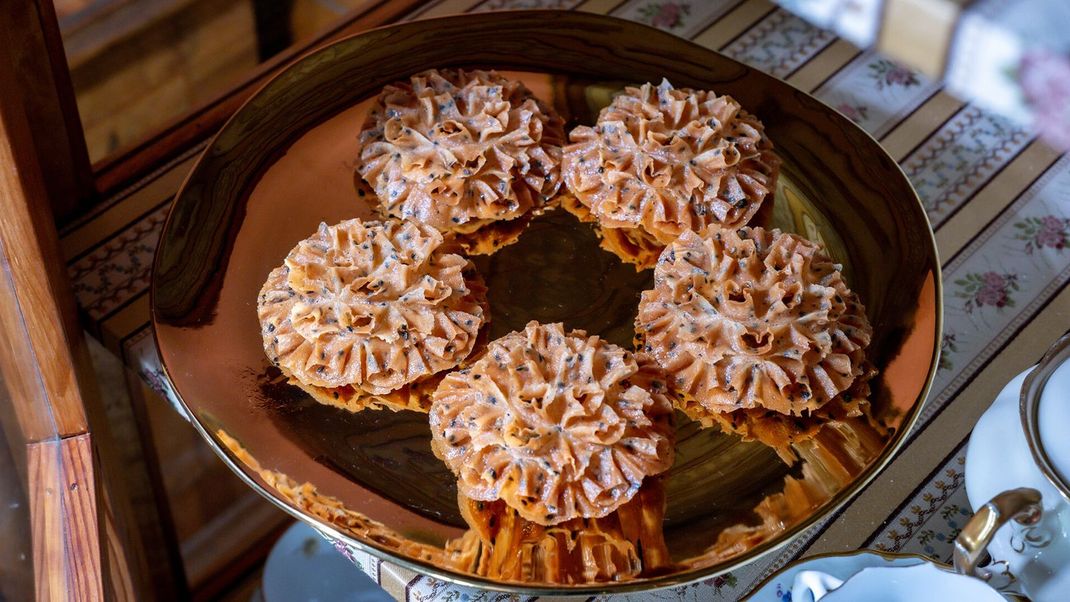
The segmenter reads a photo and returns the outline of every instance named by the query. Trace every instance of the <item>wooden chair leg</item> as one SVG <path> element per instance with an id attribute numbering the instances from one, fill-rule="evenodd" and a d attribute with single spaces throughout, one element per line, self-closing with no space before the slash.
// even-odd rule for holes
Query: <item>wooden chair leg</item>
<path id="1" fill-rule="evenodd" d="M 104 592 L 101 568 L 101 551 L 98 538 L 98 512 L 91 440 L 88 433 L 63 438 L 28 443 L 29 497 L 32 530 L 36 596 L 38 600 L 104 600 Z"/>
<path id="2" fill-rule="evenodd" d="M 43 170 L 25 106 L 31 100 L 23 97 L 9 44 L 0 44 L 0 216 L 0 368 L 11 405 L 5 422 L 18 424 L 19 441 L 26 443 L 26 488 L 31 508 L 35 556 L 43 570 L 36 582 L 38 600 L 67 599 L 70 592 L 90 601 L 107 597 L 120 600 L 150 599 L 142 560 L 144 556 L 132 527 L 130 507 L 122 477 L 126 468 L 119 463 L 93 376 L 92 368 L 61 258 Z M 56 573 L 59 567 L 76 567 L 72 574 Z"/>

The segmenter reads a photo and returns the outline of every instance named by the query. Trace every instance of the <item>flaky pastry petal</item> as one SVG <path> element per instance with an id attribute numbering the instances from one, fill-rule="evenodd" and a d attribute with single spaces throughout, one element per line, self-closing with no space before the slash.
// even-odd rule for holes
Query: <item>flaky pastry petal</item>
<path id="1" fill-rule="evenodd" d="M 376 192 L 383 215 L 420 221 L 441 231 L 469 234 L 492 222 L 516 219 L 544 204 L 560 187 L 560 154 L 564 136 L 562 120 L 549 108 L 544 106 L 521 82 L 505 78 L 493 71 L 444 69 L 424 71 L 407 80 L 384 87 L 360 132 L 361 149 L 356 169 Z"/>
<path id="2" fill-rule="evenodd" d="M 269 358 L 290 376 L 310 386 L 328 388 L 353 386 L 373 394 L 386 394 L 429 375 L 457 366 L 473 349 L 480 328 L 486 320 L 484 289 L 469 260 L 444 248 L 442 235 L 431 227 L 413 222 L 394 220 L 364 222 L 355 218 L 330 227 L 322 223 L 317 233 L 295 246 L 282 265 L 271 272 L 257 300 L 264 347 Z"/>
<path id="3" fill-rule="evenodd" d="M 864 358 L 872 333 L 863 305 L 843 281 L 839 266 L 833 263 L 820 246 L 794 234 L 756 228 L 710 232 L 705 237 L 687 231 L 664 250 L 655 269 L 655 286 L 642 294 L 635 326 L 644 350 L 656 358 L 667 374 L 673 392 L 713 413 L 760 407 L 793 416 L 814 411 L 847 389 L 865 370 Z"/>
<path id="4" fill-rule="evenodd" d="M 515 332 L 490 343 L 485 355 L 468 369 L 449 373 L 434 393 L 430 417 L 433 450 L 458 476 L 458 489 L 469 498 L 486 501 L 502 499 L 527 519 L 540 524 L 556 524 L 576 517 L 598 518 L 611 512 L 637 493 L 644 477 L 666 471 L 673 461 L 672 410 L 659 369 L 649 360 L 577 330 L 566 335 L 561 324 L 542 325 L 531 321 L 523 332 Z"/>

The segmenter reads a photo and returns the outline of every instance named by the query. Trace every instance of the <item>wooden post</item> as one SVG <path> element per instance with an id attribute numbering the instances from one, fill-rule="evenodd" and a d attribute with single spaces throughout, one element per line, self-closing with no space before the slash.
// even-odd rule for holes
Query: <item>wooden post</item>
<path id="1" fill-rule="evenodd" d="M 29 494 L 34 561 L 36 599 L 41 600 L 104 600 L 101 566 L 92 448 L 89 433 L 58 439 L 29 443 Z"/>
<path id="2" fill-rule="evenodd" d="M 142 599 L 137 594 L 146 590 L 136 540 L 126 526 L 131 523 L 120 477 L 104 482 L 93 468 L 103 465 L 119 477 L 123 467 L 108 462 L 115 456 L 108 444 L 108 429 L 96 389 L 86 345 L 76 319 L 74 301 L 63 268 L 42 164 L 25 107 L 29 100 L 22 96 L 22 82 L 16 77 L 10 43 L 0 45 L 0 216 L 0 359 L 0 365 L 20 434 L 17 440 L 26 443 L 27 495 L 30 502 L 38 600 L 86 599 Z M 108 581 L 102 578 L 101 564 L 108 566 Z"/>
<path id="3" fill-rule="evenodd" d="M 14 79 L 24 103 L 23 109 L 30 120 L 36 162 L 48 177 L 44 184 L 47 196 L 36 200 L 51 203 L 52 214 L 62 221 L 85 208 L 95 196 L 94 179 L 59 29 L 52 0 L 18 0 L 0 3 L 0 30 L 4 37 L 4 45 L 10 50 Z"/>

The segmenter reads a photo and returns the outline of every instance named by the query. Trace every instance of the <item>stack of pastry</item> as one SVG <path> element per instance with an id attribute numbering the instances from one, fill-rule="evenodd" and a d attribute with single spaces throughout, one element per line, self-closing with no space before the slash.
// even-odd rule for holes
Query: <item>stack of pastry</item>
<path id="1" fill-rule="evenodd" d="M 647 359 L 580 331 L 566 333 L 561 324 L 542 325 L 531 321 L 523 332 L 514 332 L 490 343 L 483 357 L 465 369 L 448 374 L 436 390 L 430 414 L 433 452 L 457 475 L 462 511 L 472 530 L 449 548 L 455 565 L 489 576 L 513 579 L 537 578 L 558 583 L 621 579 L 649 573 L 669 563 L 660 529 L 665 504 L 658 485 L 643 480 L 667 470 L 673 463 L 672 408 L 660 371 Z"/>
<path id="2" fill-rule="evenodd" d="M 516 240 L 531 217 L 544 209 L 560 187 L 560 165 L 563 121 L 541 102 L 519 81 L 507 79 L 493 71 L 430 70 L 412 76 L 408 82 L 400 82 L 384 87 L 360 132 L 361 149 L 356 170 L 374 188 L 382 215 L 418 221 L 454 237 L 467 253 L 485 254 Z"/>
<path id="3" fill-rule="evenodd" d="M 872 331 L 860 300 L 845 284 L 841 271 L 820 246 L 797 235 L 755 227 L 735 230 L 710 230 L 704 235 L 686 232 L 664 249 L 655 268 L 654 287 L 642 294 L 636 319 L 637 341 L 643 351 L 653 356 L 669 376 L 669 385 L 683 411 L 706 426 L 718 425 L 729 431 L 773 445 L 788 460 L 793 456 L 786 447 L 800 438 L 811 437 L 822 422 L 800 421 L 799 417 L 847 418 L 860 415 L 864 411 L 872 369 L 864 356 Z"/>
<path id="4" fill-rule="evenodd" d="M 703 90 L 675 89 L 664 79 L 658 87 L 648 83 L 638 88 L 628 87 L 602 110 L 594 127 L 580 126 L 570 132 L 571 144 L 564 149 L 562 174 L 570 196 L 561 203 L 582 220 L 596 222 L 602 237 L 602 246 L 642 270 L 653 266 L 662 248 L 684 232 L 738 228 L 770 213 L 780 162 L 764 132 L 763 124 L 730 97 Z"/>
<path id="5" fill-rule="evenodd" d="M 484 285 L 468 260 L 443 246 L 443 236 L 431 227 L 414 222 L 394 220 L 364 222 L 355 218 L 333 226 L 322 224 L 316 234 L 301 242 L 287 255 L 284 264 L 271 272 L 257 300 L 264 347 L 269 357 L 289 379 L 319 401 L 355 411 L 378 406 L 426 411 L 429 391 L 442 371 L 456 367 L 474 350 L 481 327 L 488 321 Z"/>
<path id="6" fill-rule="evenodd" d="M 487 502 L 475 501 L 463 496 L 459 499 L 462 515 L 470 528 L 462 537 L 446 543 L 446 557 L 450 565 L 458 569 L 494 579 L 518 582 L 568 584 L 612 581 L 653 575 L 672 566 L 662 529 L 665 506 L 664 487 L 659 479 L 648 479 L 637 494 L 608 516 L 595 519 L 577 518 L 551 526 L 546 526 L 527 520 L 502 501 Z"/>

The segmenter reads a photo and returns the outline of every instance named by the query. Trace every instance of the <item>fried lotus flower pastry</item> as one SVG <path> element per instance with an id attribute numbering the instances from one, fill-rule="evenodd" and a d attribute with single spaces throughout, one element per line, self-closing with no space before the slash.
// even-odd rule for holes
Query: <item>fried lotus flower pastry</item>
<path id="1" fill-rule="evenodd" d="M 289 384 L 299 387 L 320 404 L 337 407 L 354 413 L 366 410 L 388 409 L 394 411 L 404 410 L 427 413 L 431 403 L 431 395 L 445 373 L 440 373 L 429 375 L 384 394 L 374 394 L 350 385 L 339 387 L 325 388 L 305 384 L 293 377 L 288 378 Z"/>
<path id="2" fill-rule="evenodd" d="M 449 564 L 457 569 L 500 581 L 566 584 L 624 581 L 644 576 L 652 576 L 671 568 L 672 564 L 663 533 L 665 506 L 664 487 L 658 478 L 645 480 L 638 493 L 614 512 L 599 519 L 575 519 L 551 526 L 543 526 L 524 519 L 514 510 L 501 501 L 488 502 L 474 501 L 459 495 L 460 512 L 470 528 L 462 537 L 448 541 L 444 550 Z"/>
<path id="3" fill-rule="evenodd" d="M 443 371 L 421 377 L 387 393 L 379 394 L 372 393 L 351 385 L 340 387 L 325 388 L 305 384 L 290 375 L 288 379 L 289 384 L 299 387 L 319 403 L 340 408 L 354 413 L 366 410 L 387 409 L 394 411 L 408 410 L 427 414 L 430 408 L 433 393 L 447 372 Z M 489 307 L 486 301 L 486 288 L 478 274 L 474 273 L 466 281 L 471 292 L 481 303 L 485 316 L 489 316 Z M 486 319 L 479 331 L 472 352 L 457 367 L 464 367 L 480 354 L 481 350 L 486 348 L 489 330 Z"/>
<path id="4" fill-rule="evenodd" d="M 649 360 L 578 330 L 565 335 L 562 324 L 541 325 L 531 321 L 523 332 L 513 332 L 489 344 L 486 354 L 467 369 L 448 374 L 433 395 L 430 417 L 433 451 L 457 475 L 459 492 L 477 501 L 503 500 L 524 518 L 544 526 L 573 519 L 604 517 L 636 494 L 644 478 L 660 473 L 672 466 L 673 452 L 672 404 L 665 394 L 660 370 Z"/>
<path id="5" fill-rule="evenodd" d="M 287 375 L 309 386 L 332 388 L 351 386 L 375 395 L 384 395 L 432 374 L 455 367 L 471 353 L 481 325 L 488 320 L 483 305 L 485 291 L 468 260 L 443 248 L 443 236 L 433 228 L 414 222 L 393 220 L 364 222 L 353 218 L 333 226 L 322 224 L 315 235 L 299 243 L 288 255 L 283 266 L 272 271 L 260 293 L 258 307 L 265 350 L 272 361 Z"/>
<path id="6" fill-rule="evenodd" d="M 743 110 L 733 98 L 699 90 L 675 89 L 665 80 L 657 87 L 648 83 L 638 88 L 628 87 L 602 110 L 594 127 L 578 126 L 570 132 L 570 144 L 564 148 L 562 175 L 566 187 L 590 212 L 603 229 L 606 248 L 619 254 L 625 260 L 650 268 L 649 255 L 628 256 L 629 248 L 656 245 L 659 249 L 687 230 L 703 232 L 709 227 L 736 228 L 748 223 L 774 189 L 780 163 L 759 119 Z"/>
<path id="7" fill-rule="evenodd" d="M 745 441 L 757 441 L 773 449 L 787 465 L 794 465 L 798 459 L 797 446 L 814 438 L 821 430 L 831 423 L 860 418 L 882 433 L 888 432 L 874 415 L 869 401 L 870 389 L 868 381 L 876 372 L 867 362 L 863 372 L 848 389 L 805 417 L 793 416 L 759 408 L 743 409 L 722 413 L 710 412 L 695 402 L 682 402 L 680 409 L 705 428 L 716 426 L 723 432 L 735 434 Z"/>
<path id="8" fill-rule="evenodd" d="M 759 408 L 797 416 L 814 411 L 849 388 L 861 376 L 868 373 L 864 352 L 872 333 L 863 306 L 845 284 L 839 269 L 818 245 L 793 234 L 759 228 L 712 231 L 704 237 L 688 231 L 664 250 L 655 269 L 653 289 L 643 292 L 636 321 L 637 333 L 644 350 L 654 356 L 666 372 L 671 389 L 684 399 L 683 405 L 689 414 Z"/>
<path id="9" fill-rule="evenodd" d="M 426 71 L 384 88 L 359 134 L 362 147 L 356 170 L 375 189 L 383 215 L 420 221 L 441 231 L 469 234 L 492 222 L 516 219 L 541 206 L 559 189 L 561 145 L 564 139 L 563 122 L 552 110 L 543 106 L 523 84 L 492 72 L 443 69 Z"/>

